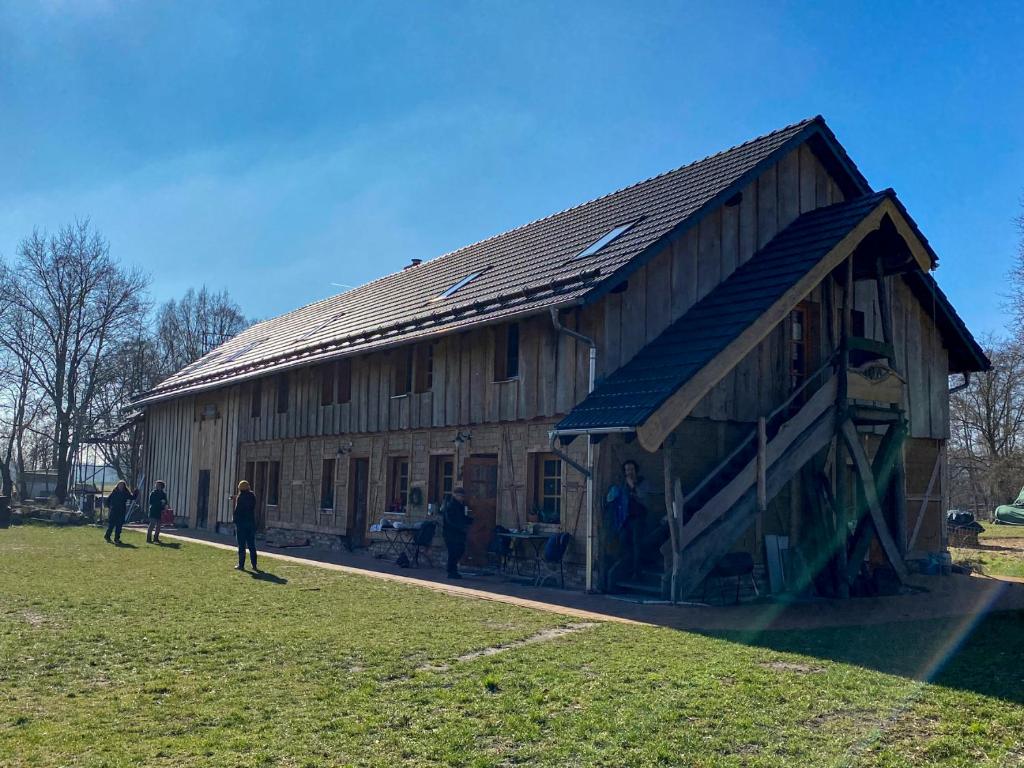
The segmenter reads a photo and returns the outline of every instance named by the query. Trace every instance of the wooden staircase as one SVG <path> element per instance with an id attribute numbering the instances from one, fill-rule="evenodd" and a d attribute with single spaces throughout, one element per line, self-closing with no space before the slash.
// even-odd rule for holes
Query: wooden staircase
<path id="1" fill-rule="evenodd" d="M 684 597 L 694 592 L 717 562 L 754 521 L 758 506 L 758 449 L 756 435 L 745 441 L 684 499 L 684 523 L 681 527 L 679 547 L 681 557 L 676 595 Z M 797 473 L 835 437 L 837 422 L 837 377 L 831 376 L 794 414 L 795 397 L 768 416 L 766 426 L 765 469 L 767 500 L 774 498 Z M 618 591 L 652 594 L 668 597 L 671 592 L 671 575 L 661 570 L 663 560 L 659 550 L 670 537 L 668 523 L 663 523 L 645 537 L 643 549 L 647 556 L 641 564 L 641 576 L 634 578 L 624 578 L 626 562 L 621 561 L 612 567 L 608 580 Z"/>

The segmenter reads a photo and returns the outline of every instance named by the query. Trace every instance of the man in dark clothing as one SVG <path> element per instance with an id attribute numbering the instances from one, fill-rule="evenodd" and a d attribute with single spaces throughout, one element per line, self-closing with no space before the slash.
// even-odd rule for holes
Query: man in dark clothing
<path id="1" fill-rule="evenodd" d="M 259 573 L 255 540 L 257 524 L 256 517 L 257 500 L 247 481 L 243 480 L 238 483 L 238 492 L 234 509 L 233 520 L 235 526 L 238 548 L 238 561 L 237 570 L 244 570 L 245 554 L 247 547 L 253 571 Z"/>
<path id="2" fill-rule="evenodd" d="M 162 515 L 164 510 L 167 506 L 167 495 L 165 491 L 165 483 L 162 481 L 156 481 L 154 490 L 150 494 L 148 503 L 149 509 L 149 523 L 147 531 L 147 543 L 155 542 L 160 543 L 159 535 L 162 527 Z"/>
<path id="3" fill-rule="evenodd" d="M 612 507 L 615 530 L 619 533 L 623 557 L 629 557 L 631 573 L 634 577 L 639 575 L 642 556 L 641 547 L 643 540 L 647 508 L 642 500 L 649 492 L 646 482 L 639 476 L 637 462 L 630 459 L 622 464 L 623 480 L 609 490 L 606 501 Z"/>
<path id="4" fill-rule="evenodd" d="M 448 577 L 454 579 L 462 578 L 458 571 L 458 564 L 465 551 L 468 530 L 473 521 L 466 513 L 465 500 L 465 493 L 463 487 L 456 487 L 442 509 L 443 531 L 448 553 L 447 568 Z"/>
<path id="5" fill-rule="evenodd" d="M 129 501 L 138 497 L 138 491 L 129 491 L 125 480 L 120 480 L 115 488 L 108 497 L 107 502 L 109 516 L 108 525 L 104 538 L 107 542 L 111 542 L 111 534 L 114 533 L 114 543 L 121 543 L 120 536 L 126 516 L 127 505 Z"/>

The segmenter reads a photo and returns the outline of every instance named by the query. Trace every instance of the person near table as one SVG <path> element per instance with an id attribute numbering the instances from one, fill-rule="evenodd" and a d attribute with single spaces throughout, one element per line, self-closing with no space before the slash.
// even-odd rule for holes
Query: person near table
<path id="1" fill-rule="evenodd" d="M 455 579 L 463 578 L 458 570 L 458 564 L 465 551 L 468 532 L 473 520 L 466 514 L 465 497 L 465 490 L 461 487 L 455 487 L 442 510 L 443 532 L 448 553 L 447 564 L 447 572 L 448 578 Z"/>
<path id="2" fill-rule="evenodd" d="M 618 533 L 623 557 L 629 556 L 630 572 L 633 577 L 640 575 L 641 551 L 647 513 L 643 498 L 649 494 L 647 483 L 639 474 L 639 468 L 636 461 L 629 459 L 622 463 L 622 480 L 609 489 L 606 500 L 612 511 L 614 530 Z"/>
<path id="3" fill-rule="evenodd" d="M 111 542 L 111 534 L 114 534 L 114 543 L 121 544 L 121 532 L 126 517 L 127 505 L 129 501 L 138 498 L 138 490 L 130 491 L 125 481 L 121 479 L 106 500 L 109 514 L 108 526 L 104 537 L 107 542 Z"/>
<path id="4" fill-rule="evenodd" d="M 257 524 L 256 517 L 256 511 L 257 501 L 248 481 L 242 479 L 237 486 L 238 492 L 233 512 L 233 521 L 235 526 L 238 550 L 238 564 L 235 569 L 244 571 L 246 549 L 248 549 L 253 572 L 260 573 L 257 564 L 257 554 L 255 542 Z"/>
<path id="5" fill-rule="evenodd" d="M 159 537 L 162 526 L 162 517 L 164 509 L 167 507 L 167 495 L 165 491 L 165 485 L 164 481 L 157 481 L 153 490 L 149 496 L 148 504 L 149 510 L 149 523 L 147 531 L 147 543 L 160 543 Z"/>

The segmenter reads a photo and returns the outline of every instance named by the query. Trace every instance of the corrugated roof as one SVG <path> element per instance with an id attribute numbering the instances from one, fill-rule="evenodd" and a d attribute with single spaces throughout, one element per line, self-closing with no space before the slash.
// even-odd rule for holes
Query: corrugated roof
<path id="1" fill-rule="evenodd" d="M 170 377 L 138 400 L 144 403 L 224 384 L 229 381 L 342 355 L 359 353 L 578 301 L 620 270 L 695 215 L 718 203 L 777 157 L 813 135 L 835 142 L 821 117 L 805 120 L 680 168 L 455 251 L 273 319 L 256 324 L 195 363 Z M 576 259 L 576 255 L 615 226 L 635 221 L 631 228 L 591 257 Z M 436 298 L 460 279 L 483 269 L 483 273 L 445 300 Z M 863 188 L 866 184 L 850 163 L 847 169 Z"/>
<path id="2" fill-rule="evenodd" d="M 635 428 L 640 426 L 677 390 L 709 363 L 829 253 L 837 244 L 887 197 L 896 199 L 891 189 L 806 213 L 799 217 L 743 265 L 630 360 L 601 383 L 557 425 L 556 431 Z"/>

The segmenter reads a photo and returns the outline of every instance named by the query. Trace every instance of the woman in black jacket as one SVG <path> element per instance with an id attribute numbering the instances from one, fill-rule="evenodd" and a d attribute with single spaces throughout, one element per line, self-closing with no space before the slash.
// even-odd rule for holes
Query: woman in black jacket
<path id="1" fill-rule="evenodd" d="M 109 516 L 108 525 L 104 538 L 107 542 L 111 542 L 111 534 L 114 533 L 114 544 L 120 544 L 122 527 L 125 521 L 128 501 L 138 498 L 138 491 L 129 491 L 125 481 L 121 479 L 108 497 L 107 502 Z"/>
<path id="2" fill-rule="evenodd" d="M 256 508 L 257 500 L 247 481 L 243 480 L 238 483 L 238 491 L 233 516 L 238 546 L 238 561 L 237 570 L 244 570 L 245 554 L 246 548 L 248 548 L 253 572 L 260 573 L 257 564 L 257 553 L 255 544 L 256 528 Z"/>

